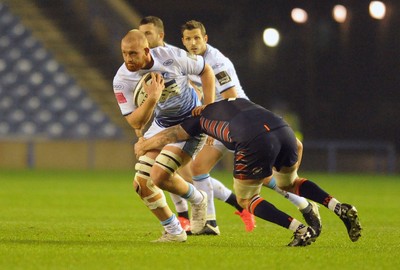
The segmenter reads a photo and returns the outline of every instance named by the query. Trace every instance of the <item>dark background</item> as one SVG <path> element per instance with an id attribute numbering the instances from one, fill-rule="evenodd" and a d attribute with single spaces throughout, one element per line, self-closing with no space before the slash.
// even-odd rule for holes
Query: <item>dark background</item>
<path id="1" fill-rule="evenodd" d="M 399 30 L 400 4 L 396 1 L 384 1 L 387 7 L 387 17 L 381 21 L 371 18 L 368 11 L 369 1 L 282 1 L 216 1 L 205 0 L 201 1 L 128 1 L 142 16 L 153 15 L 160 17 L 164 22 L 167 42 L 181 47 L 180 26 L 186 21 L 193 19 L 203 22 L 206 27 L 210 44 L 218 48 L 234 63 L 243 87 L 252 100 L 271 109 L 290 111 L 298 116 L 304 140 L 327 139 L 381 141 L 394 142 L 399 147 L 397 137 L 399 133 L 400 101 L 399 85 L 400 55 Z M 267 27 L 274 27 L 280 31 L 281 39 L 279 46 L 275 48 L 267 48 L 262 41 L 262 32 Z M 343 24 L 336 23 L 330 15 L 335 4 L 345 5 L 348 10 L 348 20 Z M 309 21 L 304 25 L 295 24 L 289 16 L 293 7 L 300 7 L 308 11 Z"/>

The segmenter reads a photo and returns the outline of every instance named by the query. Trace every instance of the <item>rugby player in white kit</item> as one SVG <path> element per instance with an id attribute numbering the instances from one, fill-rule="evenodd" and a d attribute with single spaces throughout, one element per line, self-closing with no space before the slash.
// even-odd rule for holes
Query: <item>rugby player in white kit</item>
<path id="1" fill-rule="evenodd" d="M 124 64 L 119 68 L 114 78 L 113 85 L 115 95 L 122 113 L 139 138 L 148 138 L 170 126 L 178 124 L 191 115 L 191 111 L 200 104 L 197 94 L 188 81 L 188 74 L 197 75 L 201 77 L 204 95 L 204 104 L 212 103 L 215 98 L 215 85 L 214 74 L 210 66 L 205 63 L 203 57 L 192 55 L 181 49 L 161 47 L 150 49 L 145 34 L 135 29 L 128 32 L 121 42 L 121 49 L 124 60 Z M 135 189 L 145 204 L 159 220 L 164 228 L 164 233 L 156 242 L 184 242 L 187 238 L 186 232 L 182 228 L 178 220 L 168 206 L 162 189 L 181 196 L 189 201 L 192 207 L 191 231 L 195 234 L 202 230 L 206 222 L 207 194 L 198 190 L 191 184 L 185 181 L 174 172 L 182 165 L 186 164 L 201 146 L 201 138 L 197 137 L 184 142 L 169 144 L 160 151 L 151 151 L 140 157 L 135 167 L 136 172 L 133 183 Z M 152 79 L 156 84 L 166 85 L 162 95 L 155 95 L 152 91 L 140 106 L 135 105 L 133 99 L 133 91 L 143 75 L 152 71 Z M 143 129 L 154 114 L 154 118 L 150 127 L 143 136 Z M 151 179 L 150 172 L 153 166 Z M 143 85 L 145 91 L 147 86 Z"/>

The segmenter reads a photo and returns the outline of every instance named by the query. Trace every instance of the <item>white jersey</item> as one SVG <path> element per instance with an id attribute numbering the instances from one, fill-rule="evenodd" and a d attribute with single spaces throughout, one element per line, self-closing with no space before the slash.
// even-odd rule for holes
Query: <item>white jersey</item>
<path id="1" fill-rule="evenodd" d="M 208 44 L 207 45 L 206 50 L 203 56 L 205 60 L 205 62 L 211 66 L 214 72 L 216 79 L 215 85 L 216 87 L 216 97 L 215 102 L 223 99 L 220 94 L 232 87 L 235 87 L 238 97 L 248 99 L 241 85 L 233 64 L 230 60 L 226 57 L 217 49 Z M 189 77 L 191 81 L 195 83 L 197 86 L 201 87 L 201 81 L 199 77 L 191 75 Z"/>
<path id="2" fill-rule="evenodd" d="M 149 50 L 154 61 L 154 65 L 148 70 L 141 70 L 134 72 L 129 71 L 124 64 L 119 68 L 114 78 L 113 85 L 114 92 L 122 114 L 126 116 L 133 112 L 137 108 L 133 101 L 133 91 L 144 73 L 155 72 L 162 74 L 165 82 L 165 88 L 169 93 L 167 97 L 157 103 L 154 113 L 156 123 L 163 127 L 174 125 L 179 123 L 191 115 L 192 109 L 201 104 L 200 103 L 196 94 L 188 79 L 188 74 L 198 76 L 203 72 L 205 65 L 203 57 L 190 54 L 183 50 L 172 46 L 158 47 Z"/>

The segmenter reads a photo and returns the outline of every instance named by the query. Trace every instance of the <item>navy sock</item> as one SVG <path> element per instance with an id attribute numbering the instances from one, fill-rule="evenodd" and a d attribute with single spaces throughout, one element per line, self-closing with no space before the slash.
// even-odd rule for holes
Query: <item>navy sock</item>
<path id="1" fill-rule="evenodd" d="M 299 187 L 299 195 L 308 199 L 310 199 L 318 203 L 322 204 L 327 205 L 327 201 L 328 203 L 331 197 L 331 196 L 323 190 L 316 184 L 313 182 L 309 180 L 305 180 Z"/>
<path id="2" fill-rule="evenodd" d="M 178 217 L 183 217 L 187 219 L 191 219 L 189 217 L 189 212 L 187 211 L 183 211 L 185 212 L 180 212 L 176 213 L 178 214 Z"/>
<path id="3" fill-rule="evenodd" d="M 256 216 L 263 219 L 271 222 L 281 226 L 285 228 L 289 228 L 289 226 L 292 222 L 293 218 L 285 213 L 277 209 L 275 206 L 261 198 L 262 197 L 258 197 L 254 199 L 253 199 L 250 205 L 251 212 Z"/>
<path id="4" fill-rule="evenodd" d="M 236 195 L 232 193 L 231 194 L 225 202 L 231 205 L 237 209 L 237 210 L 241 212 L 244 209 L 237 203 L 236 196 Z"/>

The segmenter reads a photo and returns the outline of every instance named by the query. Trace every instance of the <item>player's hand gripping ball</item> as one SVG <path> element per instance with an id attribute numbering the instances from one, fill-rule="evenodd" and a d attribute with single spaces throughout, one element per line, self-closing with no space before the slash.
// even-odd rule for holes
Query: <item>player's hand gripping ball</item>
<path id="1" fill-rule="evenodd" d="M 143 104 L 146 99 L 147 99 L 148 95 L 144 89 L 143 84 L 143 82 L 147 84 L 148 85 L 152 82 L 151 73 L 147 73 L 145 74 L 144 74 L 136 86 L 133 92 L 133 100 L 134 104 L 138 107 Z"/>

